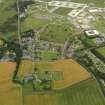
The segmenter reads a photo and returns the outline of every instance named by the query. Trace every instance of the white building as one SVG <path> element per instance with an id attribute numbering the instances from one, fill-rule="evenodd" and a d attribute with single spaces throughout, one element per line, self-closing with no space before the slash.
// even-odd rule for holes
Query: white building
<path id="1" fill-rule="evenodd" d="M 89 30 L 85 31 L 86 35 L 90 37 L 95 37 L 99 35 L 99 32 L 96 30 Z"/>

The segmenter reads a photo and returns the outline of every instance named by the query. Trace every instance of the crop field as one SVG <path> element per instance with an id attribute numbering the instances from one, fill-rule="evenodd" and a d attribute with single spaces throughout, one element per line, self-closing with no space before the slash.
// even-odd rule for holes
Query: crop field
<path id="1" fill-rule="evenodd" d="M 21 105 L 21 90 L 19 86 L 13 84 L 12 82 L 12 78 L 14 70 L 15 70 L 16 64 L 12 62 L 0 62 L 0 104 L 3 105 Z"/>
<path id="2" fill-rule="evenodd" d="M 63 89 L 59 91 L 46 92 L 46 93 L 44 92 L 34 93 L 30 95 L 24 95 L 24 105 L 104 105 L 105 103 L 105 102 L 102 96 L 99 91 L 99 87 L 98 89 L 96 82 L 92 79 L 88 79 L 88 80 L 83 81 L 77 84 L 75 84 L 67 88 Z"/>
<path id="3" fill-rule="evenodd" d="M 56 81 L 53 82 L 53 88 L 56 89 L 64 88 L 76 83 L 86 79 L 89 78 L 90 78 L 90 74 L 81 66 L 73 60 L 71 59 L 69 60 L 60 60 L 52 62 L 43 62 L 45 61 L 41 62 L 37 62 L 35 63 L 35 67 L 37 67 L 39 71 L 48 71 L 57 72 L 55 71 L 62 72 L 63 74 L 63 76 L 58 78 L 62 78 L 63 79 Z"/>

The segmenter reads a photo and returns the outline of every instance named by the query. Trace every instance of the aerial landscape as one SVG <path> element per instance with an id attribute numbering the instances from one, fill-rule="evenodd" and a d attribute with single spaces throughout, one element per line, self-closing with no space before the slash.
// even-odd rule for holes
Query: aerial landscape
<path id="1" fill-rule="evenodd" d="M 0 105 L 105 105 L 105 0 L 0 0 Z"/>

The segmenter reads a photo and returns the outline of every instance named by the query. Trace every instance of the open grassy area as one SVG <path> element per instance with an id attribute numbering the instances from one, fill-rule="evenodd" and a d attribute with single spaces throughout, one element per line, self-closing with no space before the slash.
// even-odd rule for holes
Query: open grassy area
<path id="1" fill-rule="evenodd" d="M 51 24 L 47 25 L 43 32 L 40 33 L 40 38 L 43 40 L 54 42 L 59 43 L 64 43 L 68 38 L 73 37 L 73 36 L 75 33 L 73 26 L 69 23 L 70 24 L 64 23 L 53 23 L 55 24 Z"/>
<path id="2" fill-rule="evenodd" d="M 105 34 L 105 27 L 104 29 L 105 25 L 105 20 L 103 19 L 99 19 L 97 20 L 92 22 L 92 23 L 98 31 Z"/>
<path id="3" fill-rule="evenodd" d="M 102 56 L 105 57 L 105 47 L 102 47 L 95 50 Z"/>
<path id="4" fill-rule="evenodd" d="M 21 26 L 22 32 L 32 29 L 41 29 L 43 26 L 48 24 L 50 22 L 47 20 L 43 19 L 33 18 L 32 16 L 28 16 L 30 17 L 26 18 L 24 22 L 22 22 Z"/>
<path id="5" fill-rule="evenodd" d="M 22 103 L 21 98 L 21 88 L 15 84 L 12 83 L 12 78 L 14 70 L 15 70 L 16 64 L 12 62 L 0 62 L 0 85 L 1 83 L 0 90 L 0 104 L 3 105 L 21 105 L 21 101 Z"/>
<path id="6" fill-rule="evenodd" d="M 53 12 L 59 14 L 60 15 L 67 16 L 69 12 L 71 12 L 72 9 L 68 8 L 64 8 L 62 7 L 57 9 Z"/>
<path id="7" fill-rule="evenodd" d="M 7 3 L 7 0 L 3 0 L 3 1 L 0 5 L 0 37 L 7 39 L 11 37 L 12 37 L 16 36 L 17 26 L 16 10 L 15 4 L 17 2 L 14 0 L 9 0 Z"/>
<path id="8" fill-rule="evenodd" d="M 90 38 L 86 37 L 86 38 L 82 40 L 82 41 L 85 46 L 85 47 L 89 47 L 96 46 L 96 39 L 94 38 Z"/>
<path id="9" fill-rule="evenodd" d="M 79 83 L 65 89 L 58 91 L 49 92 L 37 93 L 30 95 L 24 95 L 24 104 L 27 105 L 104 105 L 105 103 L 103 98 L 99 92 L 99 88 L 97 87 L 96 83 L 93 79 L 89 79 L 84 81 L 83 81 Z"/>
<path id="10" fill-rule="evenodd" d="M 47 52 L 41 52 L 41 59 L 44 60 L 55 60 L 59 58 L 60 56 L 60 54 L 56 52 L 49 52 L 45 51 Z"/>

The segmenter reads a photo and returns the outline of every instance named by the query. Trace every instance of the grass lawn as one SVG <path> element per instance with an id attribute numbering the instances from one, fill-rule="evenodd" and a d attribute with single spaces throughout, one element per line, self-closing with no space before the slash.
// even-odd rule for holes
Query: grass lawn
<path id="1" fill-rule="evenodd" d="M 94 38 L 90 38 L 86 37 L 83 41 L 84 46 L 89 47 L 95 46 L 96 44 L 96 39 Z"/>
<path id="2" fill-rule="evenodd" d="M 96 28 L 96 29 L 102 33 L 104 33 L 105 35 L 105 21 L 101 19 L 99 19 L 97 20 L 92 22 L 92 23 Z"/>
<path id="3" fill-rule="evenodd" d="M 60 54 L 56 52 L 49 52 L 45 51 L 47 52 L 41 52 L 41 59 L 44 60 L 52 60 L 56 59 L 60 57 Z"/>
<path id="4" fill-rule="evenodd" d="M 24 95 L 24 101 L 25 105 L 104 105 L 105 103 L 105 102 L 99 91 L 99 89 L 96 84 L 96 83 L 93 79 L 89 79 L 87 80 L 86 80 L 72 86 L 59 91 L 48 92 L 44 93 L 45 92 L 41 93 L 35 93 L 31 95 Z"/>
<path id="5" fill-rule="evenodd" d="M 95 50 L 99 52 L 98 53 L 104 57 L 105 57 L 105 47 L 102 47 Z"/>
<path id="6" fill-rule="evenodd" d="M 54 13 L 65 16 L 67 16 L 69 12 L 71 12 L 72 9 L 68 8 L 66 8 L 60 7 L 62 8 L 58 8 L 58 9 L 54 11 Z"/>
<path id="7" fill-rule="evenodd" d="M 25 19 L 25 21 L 21 23 L 21 26 L 22 32 L 32 29 L 41 29 L 43 26 L 48 24 L 50 22 L 48 20 L 42 19 L 34 18 L 31 16 L 29 16 L 29 17 Z"/>
<path id="8" fill-rule="evenodd" d="M 40 39 L 53 42 L 60 43 L 64 43 L 67 39 L 68 38 L 72 36 L 74 33 L 75 35 L 75 32 L 72 25 L 71 24 L 61 23 L 60 24 L 54 23 L 55 24 L 51 24 L 47 25 L 43 32 L 40 33 Z"/>

